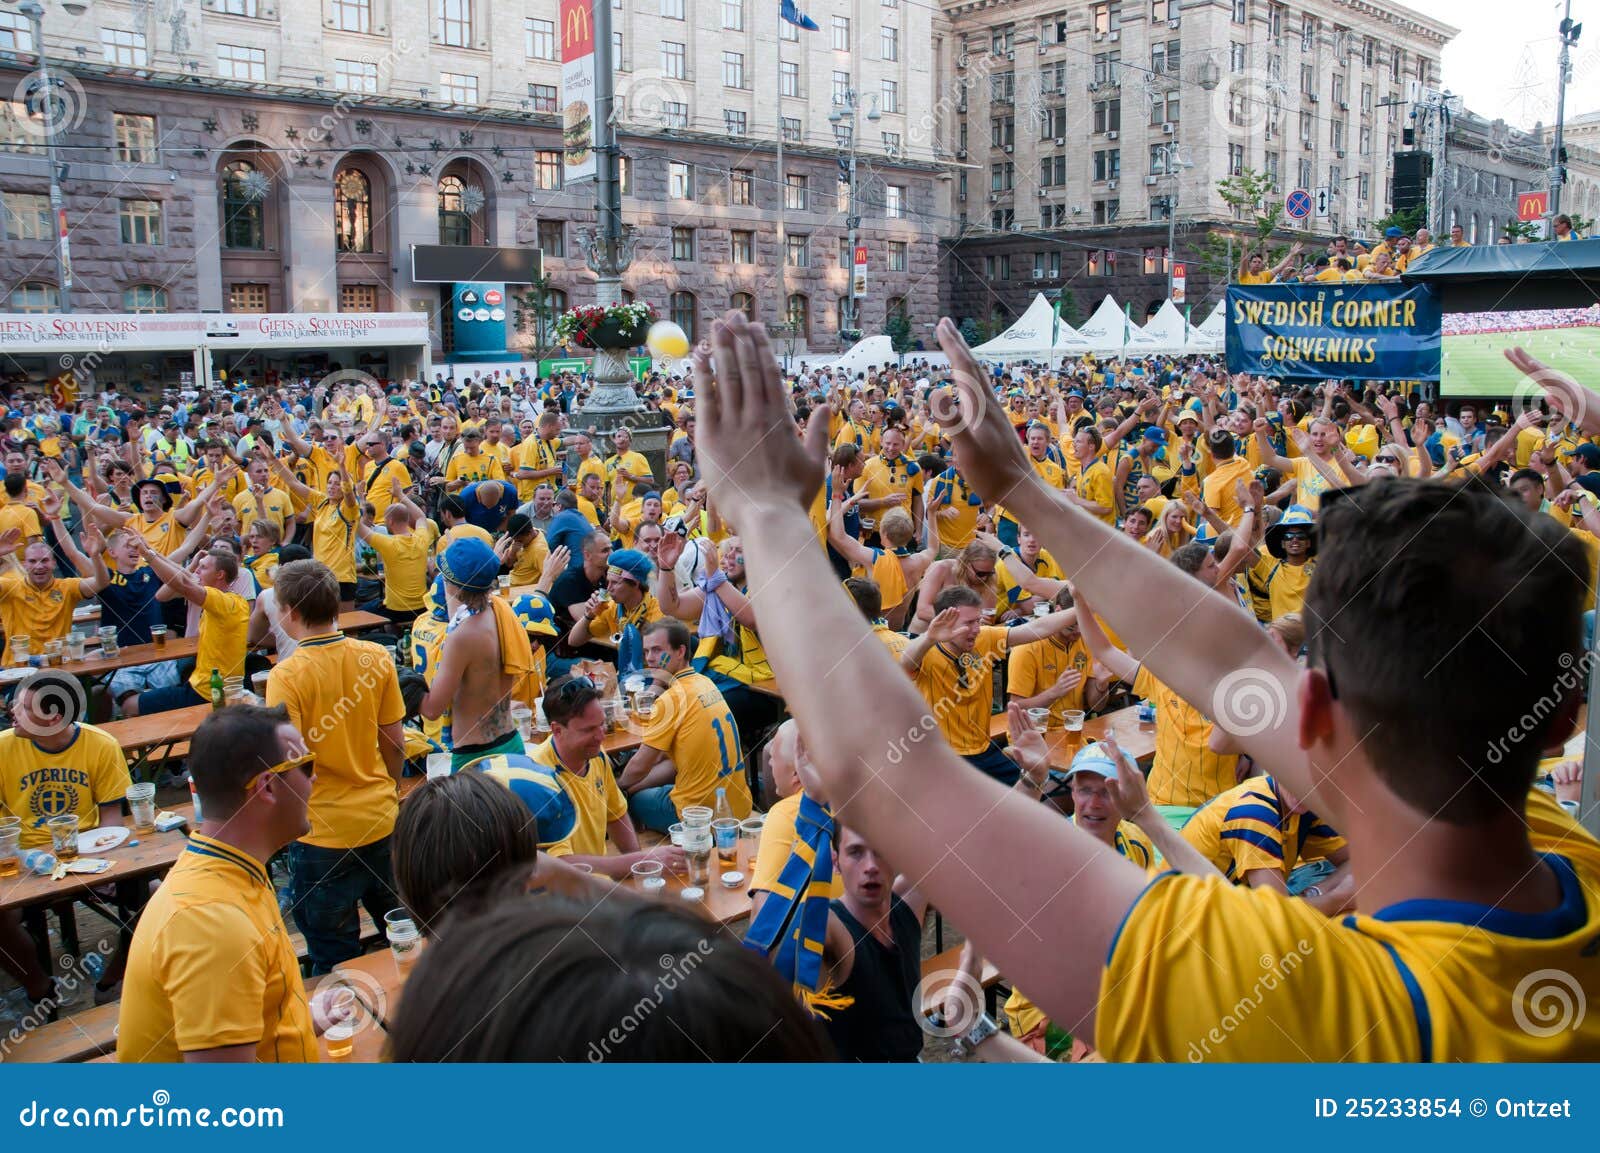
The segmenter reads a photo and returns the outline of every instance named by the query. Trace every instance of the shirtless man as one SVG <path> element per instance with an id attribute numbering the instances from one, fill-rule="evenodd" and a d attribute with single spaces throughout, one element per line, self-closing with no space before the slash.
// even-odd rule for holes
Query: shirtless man
<path id="1" fill-rule="evenodd" d="M 450 621 L 434 679 L 419 709 L 424 718 L 433 720 L 450 711 L 453 741 L 452 772 L 478 758 L 494 754 L 522 754 L 526 751 L 511 716 L 510 707 L 518 678 L 503 671 L 505 663 L 496 613 L 490 602 L 499 572 L 499 561 L 491 547 L 471 538 L 455 542 L 440 558 L 439 569 L 444 578 Z"/>

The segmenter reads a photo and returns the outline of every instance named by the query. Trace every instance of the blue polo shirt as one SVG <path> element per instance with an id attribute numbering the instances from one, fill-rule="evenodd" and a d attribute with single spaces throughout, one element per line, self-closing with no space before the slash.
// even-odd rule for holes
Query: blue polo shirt
<path id="1" fill-rule="evenodd" d="M 143 566 L 128 575 L 111 570 L 112 583 L 98 593 L 102 611 L 101 623 L 105 626 L 115 625 L 118 630 L 118 644 L 122 646 L 152 643 L 151 626 L 162 621 L 162 607 L 154 596 L 163 583 L 150 566 Z"/>

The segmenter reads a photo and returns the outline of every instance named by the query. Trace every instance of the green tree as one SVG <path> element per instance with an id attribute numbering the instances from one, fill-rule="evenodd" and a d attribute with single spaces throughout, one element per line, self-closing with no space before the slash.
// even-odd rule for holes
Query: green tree
<path id="1" fill-rule="evenodd" d="M 883 328 L 883 334 L 888 336 L 897 355 L 902 356 L 911 350 L 914 342 L 912 326 L 908 318 L 902 312 L 894 312 L 886 317 Z"/>
<path id="2" fill-rule="evenodd" d="M 527 292 L 513 296 L 514 312 L 514 323 L 516 331 L 531 337 L 531 345 L 536 359 L 544 359 L 554 350 L 553 331 L 557 316 L 551 301 L 551 284 L 548 277 L 541 277 L 531 281 Z"/>
<path id="3" fill-rule="evenodd" d="M 1589 237 L 1595 222 L 1575 212 L 1569 212 L 1567 214 L 1571 221 L 1574 234 L 1581 237 Z"/>
<path id="4" fill-rule="evenodd" d="M 1502 236 L 1514 243 L 1524 240 L 1533 241 L 1540 239 L 1540 230 L 1536 222 L 1508 219 L 1505 223 L 1502 230 Z"/>
<path id="5" fill-rule="evenodd" d="M 1373 222 L 1373 228 L 1380 239 L 1388 227 L 1398 227 L 1405 235 L 1413 235 L 1417 230 L 1426 226 L 1426 207 L 1419 205 L 1408 209 L 1391 212 L 1388 216 Z"/>
<path id="6" fill-rule="evenodd" d="M 1073 291 L 1067 288 L 1062 288 L 1053 292 L 1046 292 L 1047 298 L 1059 304 L 1059 315 L 1062 322 L 1069 326 L 1075 327 L 1085 319 L 1081 308 Z"/>
<path id="7" fill-rule="evenodd" d="M 1207 232 L 1199 246 L 1197 264 L 1214 279 L 1231 281 L 1246 251 L 1261 251 L 1270 265 L 1277 263 L 1287 251 L 1288 244 L 1273 244 L 1273 238 L 1282 223 L 1284 204 L 1275 179 L 1268 173 L 1245 167 L 1239 174 L 1228 176 L 1216 184 L 1217 193 L 1235 215 L 1243 218 L 1239 229 L 1229 233 Z"/>
<path id="8" fill-rule="evenodd" d="M 979 325 L 971 316 L 962 318 L 959 327 L 960 333 L 969 346 L 974 346 L 981 342 Z"/>

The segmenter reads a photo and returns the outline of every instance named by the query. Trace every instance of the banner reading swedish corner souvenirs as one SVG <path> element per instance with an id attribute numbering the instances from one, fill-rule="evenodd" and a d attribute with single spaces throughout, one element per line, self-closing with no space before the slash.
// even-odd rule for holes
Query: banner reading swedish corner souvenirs
<path id="1" fill-rule="evenodd" d="M 1249 286 L 1232 285 L 1227 289 L 1226 358 L 1229 371 L 1280 378 L 1438 381 L 1440 374 L 1441 306 L 1431 286 L 1374 282 L 1370 283 L 1313 283 Z"/>

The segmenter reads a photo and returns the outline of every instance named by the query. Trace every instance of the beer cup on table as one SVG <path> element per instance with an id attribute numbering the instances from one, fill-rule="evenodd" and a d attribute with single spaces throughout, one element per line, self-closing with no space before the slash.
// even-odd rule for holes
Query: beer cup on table
<path id="1" fill-rule="evenodd" d="M 76 814 L 64 814 L 50 818 L 46 824 L 52 840 L 52 851 L 59 861 L 65 862 L 75 860 L 78 855 L 77 839 L 80 821 Z"/>
<path id="2" fill-rule="evenodd" d="M 135 836 L 153 835 L 156 809 L 155 800 L 155 784 L 148 782 L 132 784 L 126 795 L 129 807 L 131 828 Z"/>
<path id="3" fill-rule="evenodd" d="M 420 931 L 408 910 L 402 908 L 389 911 L 385 916 L 385 931 L 396 966 L 402 973 L 406 972 L 417 957 L 421 941 Z"/>
<path id="4" fill-rule="evenodd" d="M 0 878 L 8 878 L 18 875 L 21 869 L 20 854 L 20 819 L 15 817 L 0 817 Z"/>

